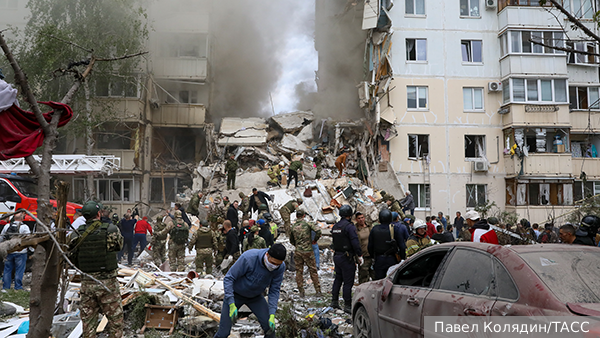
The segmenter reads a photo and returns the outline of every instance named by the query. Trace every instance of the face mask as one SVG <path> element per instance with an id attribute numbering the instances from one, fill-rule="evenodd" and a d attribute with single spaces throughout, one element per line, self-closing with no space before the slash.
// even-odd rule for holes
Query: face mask
<path id="1" fill-rule="evenodd" d="M 265 254 L 264 258 L 264 262 L 266 267 L 269 271 L 273 271 L 278 268 L 279 268 L 279 265 L 274 264 L 269 261 L 267 255 Z"/>

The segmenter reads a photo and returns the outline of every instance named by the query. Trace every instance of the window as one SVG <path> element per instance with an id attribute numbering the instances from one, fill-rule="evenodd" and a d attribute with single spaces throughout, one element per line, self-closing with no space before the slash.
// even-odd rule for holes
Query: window
<path id="1" fill-rule="evenodd" d="M 96 191 L 98 196 L 101 201 L 135 201 L 135 199 L 132 199 L 133 195 L 133 180 L 127 179 L 117 179 L 105 180 L 99 179 L 101 180 L 96 180 Z"/>
<path id="2" fill-rule="evenodd" d="M 524 206 L 528 205 L 537 206 L 562 205 L 573 205 L 573 201 L 574 195 L 581 194 L 580 185 L 575 184 L 575 191 L 572 183 L 547 183 L 540 181 L 517 183 L 513 180 L 506 180 L 506 205 L 513 205 Z"/>
<path id="3" fill-rule="evenodd" d="M 599 100 L 600 102 L 599 87 L 569 87 L 569 91 L 570 109 L 600 109 Z"/>
<path id="4" fill-rule="evenodd" d="M 425 15 L 425 0 L 405 0 L 405 13 L 411 15 Z"/>
<path id="5" fill-rule="evenodd" d="M 593 19 L 594 15 L 598 9 L 594 0 L 564 0 L 563 3 L 564 8 L 568 11 L 574 16 L 578 18 L 589 19 Z"/>
<path id="6" fill-rule="evenodd" d="M 484 109 L 483 97 L 484 89 L 482 88 L 463 88 L 463 101 L 464 111 L 483 111 Z"/>
<path id="7" fill-rule="evenodd" d="M 493 260 L 494 264 L 495 280 L 496 295 L 500 298 L 511 300 L 517 300 L 519 296 L 518 290 L 512 279 L 510 275 L 502 263 L 495 258 Z"/>
<path id="8" fill-rule="evenodd" d="M 444 271 L 439 288 L 443 290 L 485 296 L 495 297 L 495 286 L 493 261 L 489 255 L 478 251 L 462 249 L 458 249 L 452 256 Z"/>
<path id="9" fill-rule="evenodd" d="M 407 105 L 408 109 L 428 109 L 428 87 L 407 86 Z"/>
<path id="10" fill-rule="evenodd" d="M 98 149 L 131 149 L 132 143 L 134 143 L 135 137 L 136 129 L 128 130 L 123 130 L 113 129 L 109 130 L 107 129 L 96 132 L 96 140 Z"/>
<path id="11" fill-rule="evenodd" d="M 584 54 L 583 53 L 569 52 L 568 63 L 575 64 L 598 64 L 598 57 L 594 55 Z M 575 42 L 569 41 L 566 43 L 568 48 L 573 49 L 577 51 L 581 51 L 590 53 L 594 54 L 598 54 L 597 44 L 590 42 Z"/>
<path id="12" fill-rule="evenodd" d="M 500 36 L 500 44 L 502 57 L 503 56 L 510 53 L 517 54 L 564 54 L 564 51 L 552 48 L 553 47 L 564 47 L 563 33 L 555 31 L 508 31 Z"/>
<path id="13" fill-rule="evenodd" d="M 2 180 L 0 180 L 0 196 L 4 197 L 6 201 L 12 200 L 13 199 L 18 198 L 18 195 L 14 190 L 6 181 Z"/>
<path id="14" fill-rule="evenodd" d="M 595 195 L 600 194 L 600 181 L 586 181 L 585 183 L 582 181 L 575 181 L 573 194 L 574 200 L 578 201 Z"/>
<path id="15" fill-rule="evenodd" d="M 480 158 L 485 156 L 485 135 L 465 135 L 465 158 L 468 159 Z"/>
<path id="16" fill-rule="evenodd" d="M 410 286 L 425 287 L 429 287 L 432 280 L 437 270 L 447 253 L 446 249 L 445 250 L 433 252 L 419 258 L 397 272 L 394 278 L 394 284 L 397 285 Z"/>
<path id="17" fill-rule="evenodd" d="M 409 189 L 413 195 L 416 208 L 430 208 L 430 184 L 409 184 Z"/>
<path id="18" fill-rule="evenodd" d="M 170 34 L 163 34 L 160 41 L 164 41 L 161 50 L 161 56 L 165 57 L 186 58 L 207 58 L 207 34 L 201 33 L 177 33 L 176 35 Z"/>
<path id="19" fill-rule="evenodd" d="M 406 57 L 407 61 L 427 61 L 427 39 L 406 39 Z"/>
<path id="20" fill-rule="evenodd" d="M 174 201 L 176 194 L 184 193 L 187 188 L 192 186 L 192 182 L 191 178 L 187 177 L 166 177 L 164 178 L 158 177 L 154 178 L 151 178 L 150 185 L 150 202 L 162 202 Z M 164 182 L 164 194 L 165 200 L 163 201 L 163 180 Z"/>
<path id="21" fill-rule="evenodd" d="M 429 154 L 429 149 L 428 142 L 429 135 L 412 135 L 408 134 L 408 148 L 409 158 L 423 158 Z"/>
<path id="22" fill-rule="evenodd" d="M 503 85 L 508 84 L 510 89 L 503 87 L 503 91 L 506 90 L 503 94 L 504 103 L 513 102 L 529 102 L 552 103 L 552 102 L 561 103 L 567 102 L 566 84 L 566 80 L 562 79 L 524 79 L 514 78 L 507 82 L 503 82 Z"/>
<path id="23" fill-rule="evenodd" d="M 487 185 L 483 184 L 467 184 L 466 187 L 466 206 L 472 208 L 478 206 L 487 205 Z"/>
<path id="24" fill-rule="evenodd" d="M 480 15 L 479 0 L 460 0 L 460 16 L 467 17 L 480 17 Z"/>
<path id="25" fill-rule="evenodd" d="M 139 97 L 138 92 L 137 83 L 137 79 L 133 78 L 128 79 L 118 78 L 117 77 L 111 78 L 101 77 L 96 80 L 95 87 L 95 92 L 96 96 L 103 97 L 126 97 L 135 98 Z"/>
<path id="26" fill-rule="evenodd" d="M 461 45 L 462 61 L 472 63 L 482 63 L 482 41 L 478 40 L 462 40 Z"/>
<path id="27" fill-rule="evenodd" d="M 18 0 L 0 0 L 0 8 L 3 9 L 18 9 Z"/>

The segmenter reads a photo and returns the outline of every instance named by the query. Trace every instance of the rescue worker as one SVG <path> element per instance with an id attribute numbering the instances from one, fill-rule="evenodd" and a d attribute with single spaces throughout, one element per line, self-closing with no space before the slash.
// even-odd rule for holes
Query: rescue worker
<path id="1" fill-rule="evenodd" d="M 242 247 L 244 252 L 251 249 L 263 249 L 267 248 L 266 242 L 259 234 L 260 229 L 257 225 L 253 225 L 250 229 L 250 233 L 244 238 Z"/>
<path id="2" fill-rule="evenodd" d="M 353 215 L 352 206 L 345 204 L 340 207 L 339 212 L 341 220 L 334 225 L 331 232 L 333 241 L 335 272 L 335 277 L 332 290 L 332 300 L 331 307 L 340 308 L 339 303 L 339 296 L 340 288 L 343 286 L 344 312 L 351 313 L 352 288 L 356 269 L 355 260 L 355 256 L 359 257 L 359 263 L 362 264 L 362 252 L 354 224 L 350 221 Z"/>
<path id="3" fill-rule="evenodd" d="M 273 237 L 273 241 L 277 239 L 278 235 L 278 225 L 274 222 L 270 213 L 265 213 L 264 212 L 263 217 L 267 222 L 268 226 L 269 224 L 269 229 Z"/>
<path id="4" fill-rule="evenodd" d="M 580 223 L 580 227 L 576 230 L 576 239 L 573 244 L 589 245 L 594 246 L 596 245 L 595 241 L 596 235 L 600 226 L 600 217 L 593 215 L 587 215 L 582 218 Z"/>
<path id="5" fill-rule="evenodd" d="M 289 201 L 280 208 L 279 211 L 280 214 L 284 223 L 284 228 L 285 232 L 288 237 L 290 236 L 291 222 L 291 214 L 296 211 L 303 202 L 302 198 L 296 198 L 298 199 L 293 199 Z"/>
<path id="6" fill-rule="evenodd" d="M 270 179 L 269 184 L 276 186 L 280 186 L 281 172 L 285 165 L 283 161 L 279 162 L 281 163 L 272 166 L 268 169 L 267 174 L 268 175 Z"/>
<path id="7" fill-rule="evenodd" d="M 238 308 L 246 304 L 256 317 L 264 332 L 264 338 L 275 338 L 275 315 L 278 303 L 281 285 L 286 267 L 284 262 L 286 257 L 286 248 L 281 244 L 275 244 L 270 249 L 254 250 L 246 251 L 225 275 L 223 282 L 225 292 L 218 331 L 214 338 L 225 338 L 229 336 L 231 327 L 238 317 Z M 268 287 L 268 304 L 263 295 Z"/>
<path id="8" fill-rule="evenodd" d="M 182 218 L 180 209 L 173 212 L 174 221 L 168 221 L 166 227 L 163 231 L 169 233 L 168 254 L 169 262 L 171 270 L 181 272 L 185 271 L 185 261 L 184 263 L 186 246 L 189 235 L 189 228 Z"/>
<path id="9" fill-rule="evenodd" d="M 270 230 L 270 226 L 267 222 L 266 220 L 261 218 L 257 222 L 258 225 L 260 229 L 259 232 L 259 236 L 263 238 L 265 241 L 266 247 L 270 247 L 274 244 L 274 239 L 272 234 Z"/>
<path id="10" fill-rule="evenodd" d="M 242 213 L 242 221 L 250 219 L 249 218 L 249 203 L 250 205 L 249 197 L 247 196 L 242 192 L 239 193 L 240 201 L 239 208 L 238 208 Z"/>
<path id="11" fill-rule="evenodd" d="M 208 220 L 212 229 L 216 231 L 218 224 L 222 224 L 223 220 L 219 221 L 219 218 L 225 219 L 226 212 L 225 206 L 221 203 L 222 201 L 221 197 L 217 196 L 213 198 L 213 203 L 210 205 L 208 213 Z"/>
<path id="12" fill-rule="evenodd" d="M 316 168 L 316 179 L 321 179 L 322 165 L 326 158 L 325 154 L 326 154 L 327 149 L 325 148 L 320 148 L 315 157 L 314 156 L 314 161 Z"/>
<path id="13" fill-rule="evenodd" d="M 229 158 L 226 164 L 225 169 L 227 173 L 227 188 L 228 190 L 235 189 L 236 172 L 239 167 L 239 165 L 235 159 L 233 154 L 230 154 Z"/>
<path id="14" fill-rule="evenodd" d="M 115 225 L 101 222 L 100 217 L 101 204 L 91 201 L 82 206 L 82 213 L 86 219 L 86 223 L 80 226 L 77 231 L 70 234 L 69 247 L 74 256 L 76 266 L 83 271 L 101 282 L 100 284 L 86 276 L 82 276 L 80 291 L 80 312 L 83 328 L 83 338 L 96 337 L 96 329 L 98 325 L 98 315 L 101 311 L 108 320 L 108 338 L 122 337 L 124 324 L 120 290 L 120 285 L 117 279 L 118 264 L 117 259 L 117 254 L 123 246 L 123 238 Z"/>
<path id="15" fill-rule="evenodd" d="M 346 163 L 348 154 L 345 152 L 344 152 L 336 159 L 335 164 L 335 165 L 339 172 L 338 177 L 339 178 L 341 178 L 343 174 L 343 170 L 346 169 Z"/>
<path id="16" fill-rule="evenodd" d="M 225 242 L 226 238 L 223 227 L 223 221 L 224 220 L 220 219 L 221 221 L 216 231 L 215 232 L 217 235 L 217 250 L 215 253 L 215 264 L 216 266 L 220 266 L 224 258 L 225 246 Z"/>
<path id="17" fill-rule="evenodd" d="M 369 237 L 368 251 L 370 256 L 374 258 L 374 263 L 373 267 L 375 276 L 374 280 L 384 279 L 389 268 L 399 262 L 398 258 L 402 259 L 406 259 L 405 243 L 408 238 L 408 232 L 404 226 L 396 225 L 391 224 L 394 218 L 391 211 L 383 209 L 379 214 L 379 224 L 374 226 Z"/>
<path id="18" fill-rule="evenodd" d="M 267 207 L 267 211 L 269 209 L 268 206 L 268 201 L 271 201 L 271 197 L 267 194 L 261 191 L 258 191 L 256 187 L 252 189 L 252 194 L 250 197 L 250 208 L 251 212 L 258 210 L 260 205 L 264 203 Z"/>
<path id="19" fill-rule="evenodd" d="M 223 222 L 223 231 L 225 235 L 225 249 L 223 255 L 224 259 L 228 259 L 230 255 L 233 259 L 232 264 L 234 264 L 240 256 L 239 239 L 236 230 L 232 229 L 232 225 L 230 221 L 227 220 Z M 232 265 L 231 264 L 224 269 L 225 274 Z"/>
<path id="20" fill-rule="evenodd" d="M 426 222 L 420 219 L 416 219 L 414 223 L 414 233 L 411 235 L 406 243 L 406 257 L 410 257 L 410 256 L 427 247 L 431 245 L 431 242 L 429 238 L 426 234 L 427 227 Z"/>
<path id="21" fill-rule="evenodd" d="M 357 230 L 357 234 L 363 255 L 363 263 L 359 267 L 358 278 L 359 276 L 359 284 L 367 282 L 371 279 L 375 280 L 374 278 L 375 276 L 372 267 L 373 262 L 372 257 L 369 253 L 368 249 L 369 237 L 372 229 L 373 228 L 366 223 L 365 215 L 359 212 L 358 211 L 355 215 L 356 226 Z"/>
<path id="22" fill-rule="evenodd" d="M 298 171 L 300 171 L 303 169 L 303 165 L 304 159 L 300 157 L 300 160 L 293 161 L 291 162 L 288 171 L 288 175 L 287 188 L 288 190 L 292 180 L 293 178 L 295 181 L 295 186 L 297 189 L 298 185 Z"/>
<path id="23" fill-rule="evenodd" d="M 186 212 L 194 216 L 199 217 L 199 206 L 202 202 L 203 197 L 203 193 L 200 191 L 196 192 L 198 193 L 193 194 L 193 195 L 189 203 Z"/>
<path id="24" fill-rule="evenodd" d="M 292 228 L 290 234 L 290 243 L 295 246 L 294 260 L 296 271 L 296 281 L 300 296 L 301 297 L 305 296 L 303 276 L 304 269 L 304 265 L 308 266 L 309 273 L 313 283 L 317 296 L 321 296 L 321 290 L 317 272 L 315 257 L 312 246 L 311 231 L 315 233 L 315 241 L 319 239 L 321 235 L 321 231 L 314 223 L 310 223 L 305 220 L 305 210 L 296 210 L 296 217 L 297 219 Z"/>
<path id="25" fill-rule="evenodd" d="M 213 264 L 213 252 L 218 249 L 217 236 L 210 228 L 206 220 L 202 220 L 198 229 L 193 235 L 188 245 L 188 250 L 192 250 L 195 246 L 196 252 L 195 265 L 197 273 L 202 275 L 205 274 L 212 274 Z"/>
<path id="26" fill-rule="evenodd" d="M 395 212 L 397 212 L 401 218 L 402 219 L 404 219 L 405 214 L 403 213 L 402 209 L 398 200 L 396 200 L 392 195 L 391 198 L 389 201 L 391 201 L 391 205 L 389 205 L 389 207 L 390 211 Z"/>
<path id="27" fill-rule="evenodd" d="M 164 231 L 166 225 L 163 221 L 163 217 L 159 216 L 156 217 L 156 222 L 153 233 L 152 238 L 150 242 L 151 246 L 151 252 L 152 258 L 155 264 L 160 267 L 165 261 L 167 232 Z"/>
<path id="28" fill-rule="evenodd" d="M 269 212 L 267 204 L 264 204 L 264 203 L 259 206 L 258 216 L 259 220 L 260 218 L 264 218 L 264 214 L 268 213 Z"/>

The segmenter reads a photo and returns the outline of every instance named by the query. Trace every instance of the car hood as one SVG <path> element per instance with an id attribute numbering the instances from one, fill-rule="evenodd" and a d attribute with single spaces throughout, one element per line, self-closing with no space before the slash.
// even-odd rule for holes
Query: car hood
<path id="1" fill-rule="evenodd" d="M 570 311 L 574 313 L 579 315 L 590 316 L 600 316 L 600 303 L 568 303 L 566 304 Z"/>

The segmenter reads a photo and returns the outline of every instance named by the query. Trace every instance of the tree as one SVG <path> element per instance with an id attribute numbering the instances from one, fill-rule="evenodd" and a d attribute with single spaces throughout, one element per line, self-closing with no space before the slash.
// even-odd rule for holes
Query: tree
<path id="1" fill-rule="evenodd" d="M 92 54 L 98 57 L 111 57 L 128 54 L 129 51 L 138 51 L 144 48 L 148 34 L 145 12 L 139 0 L 101 0 L 97 1 L 75 0 L 30 0 L 27 6 L 31 12 L 31 16 L 24 31 L 24 38 L 18 49 L 19 62 L 28 75 L 35 95 L 43 101 L 63 96 L 70 86 L 69 74 L 77 76 L 77 69 L 85 64 Z M 61 134 L 66 135 L 85 136 L 85 154 L 91 156 L 94 146 L 93 130 L 102 128 L 103 123 L 116 119 L 111 101 L 95 99 L 95 87 L 104 87 L 111 95 L 137 88 L 138 77 L 141 72 L 139 68 L 141 58 L 127 58 L 115 63 L 99 63 L 94 66 L 94 82 L 83 81 L 83 91 L 73 96 L 71 104 L 74 108 L 75 114 L 73 121 Z M 89 173 L 87 181 L 86 200 L 95 198 L 93 175 Z M 103 114 L 92 114 L 92 106 L 101 107 Z"/>

